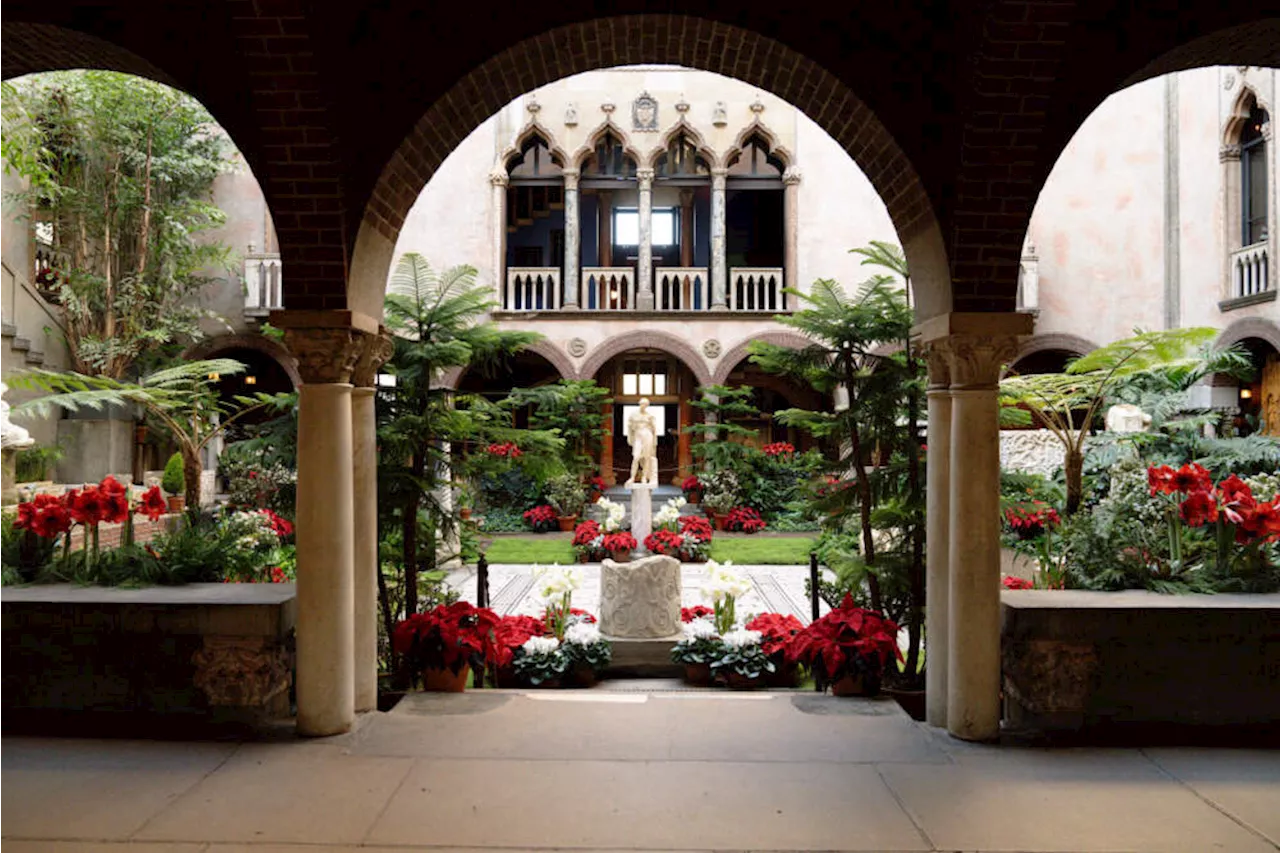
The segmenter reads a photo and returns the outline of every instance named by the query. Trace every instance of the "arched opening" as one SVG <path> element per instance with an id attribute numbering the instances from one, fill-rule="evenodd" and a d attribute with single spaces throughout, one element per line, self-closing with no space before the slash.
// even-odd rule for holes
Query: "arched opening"
<path id="1" fill-rule="evenodd" d="M 565 251 L 564 161 L 561 155 L 553 150 L 542 134 L 536 131 L 527 135 L 504 165 L 508 178 L 506 206 L 506 286 L 503 290 L 502 309 L 512 311 L 553 309 L 563 303 L 562 287 Z"/>
<path id="2" fill-rule="evenodd" d="M 783 292 L 784 279 L 786 217 L 783 178 L 787 165 L 763 133 L 757 131 L 748 136 L 738 150 L 730 155 L 727 162 L 726 193 L 726 264 L 733 271 L 728 288 L 729 306 L 746 310 L 787 311 L 788 295 Z M 798 282 L 785 282 L 786 286 L 797 286 Z"/>
<path id="3" fill-rule="evenodd" d="M 1259 337 L 1245 337 L 1235 344 L 1246 352 L 1252 369 L 1251 378 L 1234 382 L 1236 394 L 1235 409 L 1229 413 L 1231 433 L 1238 436 L 1267 435 L 1280 438 L 1280 351 L 1272 342 Z"/>
<path id="4" fill-rule="evenodd" d="M 514 388 L 530 388 L 553 384 L 563 378 L 567 378 L 554 363 L 538 351 L 527 349 L 519 352 L 507 359 L 503 369 L 495 375 L 486 374 L 478 370 L 468 370 L 462 373 L 456 387 L 459 393 L 478 395 L 492 401 L 498 401 L 508 396 Z M 529 427 L 530 407 L 524 407 L 513 412 L 513 426 L 523 429 Z"/>
<path id="5" fill-rule="evenodd" d="M 753 402 L 760 412 L 759 417 L 741 422 L 741 426 L 757 430 L 757 436 L 749 443 L 758 447 L 777 442 L 786 442 L 803 452 L 820 446 L 808 432 L 783 424 L 774 417 L 774 413 L 784 409 L 797 408 L 813 411 L 820 411 L 830 408 L 831 402 L 810 387 L 799 386 L 785 378 L 765 372 L 744 357 L 723 376 L 723 384 L 733 387 L 746 387 L 754 390 Z"/>

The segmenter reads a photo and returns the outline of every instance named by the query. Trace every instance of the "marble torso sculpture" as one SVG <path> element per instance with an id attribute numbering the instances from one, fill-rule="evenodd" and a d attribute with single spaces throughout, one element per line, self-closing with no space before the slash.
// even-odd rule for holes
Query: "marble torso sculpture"
<path id="1" fill-rule="evenodd" d="M 649 401 L 642 398 L 639 403 L 639 409 L 629 417 L 626 426 L 626 436 L 632 450 L 631 475 L 625 486 L 631 486 L 636 484 L 656 486 L 658 476 L 656 450 L 657 426 L 655 417 L 648 411 Z"/>
<path id="2" fill-rule="evenodd" d="M 11 449 L 15 450 L 27 448 L 35 444 L 27 430 L 20 426 L 11 422 L 9 418 L 10 404 L 2 398 L 8 389 L 8 385 L 0 382 L 0 445 L 5 449 Z"/>
<path id="3" fill-rule="evenodd" d="M 1108 431 L 1126 433 L 1146 431 L 1150 427 L 1152 420 L 1150 415 L 1144 412 L 1137 406 L 1130 404 L 1116 404 L 1109 408 L 1105 417 L 1105 427 Z"/>

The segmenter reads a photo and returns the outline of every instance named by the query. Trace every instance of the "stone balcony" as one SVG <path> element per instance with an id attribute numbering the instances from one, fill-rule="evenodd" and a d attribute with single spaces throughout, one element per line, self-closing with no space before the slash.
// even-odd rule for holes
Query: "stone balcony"
<path id="1" fill-rule="evenodd" d="M 590 313 L 631 318 L 639 316 L 710 313 L 749 314 L 753 315 L 787 313 L 794 309 L 793 298 L 782 291 L 785 286 L 783 268 L 730 268 L 724 308 L 713 306 L 714 296 L 708 268 L 702 267 L 670 267 L 655 269 L 651 308 L 645 307 L 640 284 L 634 267 L 628 266 L 582 267 L 576 304 L 564 290 L 560 267 L 512 267 L 507 269 L 500 296 L 498 313 L 513 314 L 540 312 Z"/>

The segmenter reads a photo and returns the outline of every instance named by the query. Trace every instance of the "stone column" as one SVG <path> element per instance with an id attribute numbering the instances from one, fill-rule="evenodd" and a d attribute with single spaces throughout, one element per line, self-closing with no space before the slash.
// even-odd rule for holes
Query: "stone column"
<path id="1" fill-rule="evenodd" d="M 356 713 L 377 709 L 377 624 L 378 620 L 377 575 L 379 568 L 377 502 L 377 469 L 375 391 L 376 372 L 392 355 L 393 343 L 389 335 L 366 336 L 353 375 L 352 408 L 353 482 L 354 495 L 353 530 L 354 696 Z"/>
<path id="2" fill-rule="evenodd" d="M 579 208 L 579 169 L 566 167 L 563 171 L 564 181 L 564 207 L 565 227 L 563 285 L 564 296 L 562 310 L 575 310 L 579 309 L 580 273 L 580 234 L 581 228 Z"/>
<path id="3" fill-rule="evenodd" d="M 783 283 L 785 287 L 795 288 L 799 286 L 798 209 L 799 186 L 801 179 L 800 171 L 794 166 L 786 170 L 783 177 L 784 189 L 784 262 Z M 784 300 L 788 297 L 780 293 L 779 299 Z"/>
<path id="4" fill-rule="evenodd" d="M 729 170 L 724 167 L 715 167 L 711 169 L 712 178 L 711 201 L 710 270 L 712 298 L 711 310 L 727 310 L 726 230 L 725 214 L 726 202 L 726 178 Z"/>
<path id="5" fill-rule="evenodd" d="M 951 417 L 950 368 L 947 352 L 943 341 L 933 341 L 926 350 L 929 371 L 926 499 L 927 507 L 926 535 L 927 539 L 926 621 L 927 723 L 944 728 L 947 724 L 949 573 L 949 502 L 951 452 Z"/>
<path id="6" fill-rule="evenodd" d="M 693 414 L 693 407 L 690 398 L 686 395 L 681 397 L 679 404 L 679 422 L 677 436 L 677 471 L 673 484 L 679 486 L 692 471 L 691 433 L 686 432 L 685 428 L 692 424 Z"/>
<path id="7" fill-rule="evenodd" d="M 602 406 L 602 416 L 604 433 L 601 438 L 600 473 L 607 486 L 616 486 L 616 477 L 614 471 L 614 406 L 611 402 Z"/>
<path id="8" fill-rule="evenodd" d="M 299 389 L 298 439 L 297 524 L 297 731 L 305 736 L 328 736 L 348 731 L 354 721 L 353 481 L 352 402 L 350 379 L 359 351 L 360 333 L 347 326 L 323 328 L 290 328 L 285 331 L 288 348 L 296 355 L 303 383 Z"/>
<path id="9" fill-rule="evenodd" d="M 652 240 L 652 185 L 654 170 L 650 168 L 637 169 L 638 188 L 639 254 L 636 273 L 638 286 L 637 292 L 636 309 L 642 311 L 652 311 L 655 307 L 653 287 Z"/>
<path id="10" fill-rule="evenodd" d="M 492 188 L 493 228 L 492 235 L 492 264 L 494 280 L 495 297 L 502 309 L 514 309 L 514 302 L 507 290 L 507 280 L 505 267 L 506 257 L 507 211 L 507 189 L 510 179 L 504 168 L 494 168 L 489 177 Z"/>

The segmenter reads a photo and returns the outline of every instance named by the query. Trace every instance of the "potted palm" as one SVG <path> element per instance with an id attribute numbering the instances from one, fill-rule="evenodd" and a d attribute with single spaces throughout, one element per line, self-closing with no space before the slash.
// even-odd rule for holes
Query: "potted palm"
<path id="1" fill-rule="evenodd" d="M 586 501 L 585 488 L 579 479 L 568 473 L 553 478 L 548 482 L 546 495 L 548 502 L 556 511 L 560 530 L 564 532 L 573 531 L 576 520 L 583 511 Z"/>
<path id="2" fill-rule="evenodd" d="M 472 666 L 482 673 L 490 661 L 495 659 L 493 633 L 500 620 L 490 609 L 476 607 L 465 601 L 459 601 L 449 605 L 442 604 L 427 612 L 415 614 L 400 622 L 394 629 L 392 638 L 395 650 L 402 655 L 410 667 L 421 672 L 425 689 L 429 691 L 461 692 L 465 689 Z"/>
<path id="3" fill-rule="evenodd" d="M 897 643 L 898 625 L 877 612 L 863 609 L 854 605 L 851 595 L 847 594 L 840 605 L 796 634 L 788 649 L 791 659 L 807 665 L 830 685 L 836 696 L 875 695 L 879 692 L 884 669 L 895 658 L 901 661 L 902 655 Z"/>

